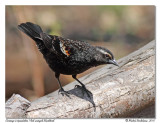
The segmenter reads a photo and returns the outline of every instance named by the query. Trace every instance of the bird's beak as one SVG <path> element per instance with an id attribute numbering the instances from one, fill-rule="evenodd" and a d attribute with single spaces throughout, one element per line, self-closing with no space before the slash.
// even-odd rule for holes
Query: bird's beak
<path id="1" fill-rule="evenodd" d="M 109 60 L 109 62 L 107 63 L 112 64 L 118 66 L 119 66 L 115 60 L 114 58 L 113 60 Z"/>

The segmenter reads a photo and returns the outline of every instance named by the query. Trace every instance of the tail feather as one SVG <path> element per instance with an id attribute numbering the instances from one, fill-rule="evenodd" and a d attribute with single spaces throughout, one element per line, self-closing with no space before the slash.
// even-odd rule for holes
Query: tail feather
<path id="1" fill-rule="evenodd" d="M 48 52 L 49 54 L 49 51 L 46 47 L 44 43 L 42 37 L 41 39 L 41 34 L 43 34 L 43 32 L 40 26 L 37 25 L 30 22 L 25 22 L 27 23 L 20 23 L 22 24 L 18 25 L 18 29 L 25 33 L 27 35 L 34 40 L 38 48 L 43 55 L 47 54 Z"/>
<path id="2" fill-rule="evenodd" d="M 26 34 L 34 40 L 36 41 L 37 37 L 39 39 L 41 39 L 40 34 L 43 32 L 40 26 L 37 25 L 30 22 L 25 22 L 27 23 L 20 23 L 22 24 L 18 25 L 18 29 L 25 33 Z"/>

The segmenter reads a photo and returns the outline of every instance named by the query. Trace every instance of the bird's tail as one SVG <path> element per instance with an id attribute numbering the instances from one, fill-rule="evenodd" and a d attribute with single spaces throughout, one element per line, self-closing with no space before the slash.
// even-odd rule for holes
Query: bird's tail
<path id="1" fill-rule="evenodd" d="M 43 33 L 43 32 L 40 26 L 37 25 L 30 22 L 25 22 L 27 23 L 20 23 L 22 24 L 18 25 L 18 29 L 25 33 L 27 35 L 34 40 L 38 48 L 43 55 L 47 54 L 49 52 L 45 45 L 41 36 Z"/>
<path id="2" fill-rule="evenodd" d="M 36 41 L 36 39 L 41 39 L 41 38 L 40 34 L 43 33 L 43 32 L 40 26 L 37 25 L 30 22 L 25 22 L 27 23 L 20 23 L 22 24 L 18 25 L 18 29 L 25 33 L 27 35 L 31 38 Z"/>

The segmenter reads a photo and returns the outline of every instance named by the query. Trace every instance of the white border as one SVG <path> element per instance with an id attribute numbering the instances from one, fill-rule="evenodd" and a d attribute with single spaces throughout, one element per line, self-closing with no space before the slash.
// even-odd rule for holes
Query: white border
<path id="1" fill-rule="evenodd" d="M 4 19 L 5 15 L 5 6 L 2 4 L 0 4 L 0 18 L 1 16 L 0 23 L 0 98 L 1 96 L 0 105 L 0 110 L 1 108 L 0 115 L 0 120 L 3 119 L 4 119 L 5 115 L 5 17 Z"/>
<path id="2" fill-rule="evenodd" d="M 4 0 L 5 5 L 155 5 L 156 1 L 155 3 L 156 0 Z"/>
<path id="3" fill-rule="evenodd" d="M 157 52 L 156 65 L 156 74 L 157 72 L 156 81 L 156 87 L 157 95 L 156 99 L 158 100 L 156 107 L 156 118 L 155 122 L 160 122 L 160 115 L 159 111 L 160 111 L 159 101 L 160 93 L 159 94 L 160 86 L 160 81 L 159 77 L 160 69 L 160 47 L 159 42 L 160 36 L 158 32 L 160 27 L 160 7 L 159 0 L 1 0 L 0 3 L 0 18 L 1 16 L 0 23 L 0 98 L 1 96 L 0 104 L 1 108 L 0 109 L 0 122 L 4 123 L 3 122 L 5 121 L 5 101 L 4 103 L 5 97 L 5 5 L 155 5 L 156 7 L 156 19 L 157 23 L 156 28 L 157 35 L 156 36 L 156 48 Z M 81 119 L 83 120 L 55 120 L 55 122 L 66 122 L 66 121 L 70 123 L 81 122 L 125 122 L 125 120 L 123 119 L 107 119 L 107 121 L 104 119 L 89 120 L 85 120 Z"/>

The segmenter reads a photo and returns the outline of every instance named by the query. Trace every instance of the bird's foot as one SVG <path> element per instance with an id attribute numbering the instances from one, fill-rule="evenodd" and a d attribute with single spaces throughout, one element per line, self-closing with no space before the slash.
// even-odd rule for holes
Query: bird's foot
<path id="1" fill-rule="evenodd" d="M 91 98 L 90 94 L 91 96 L 91 92 L 90 91 L 86 89 L 85 85 L 79 86 L 81 85 L 75 85 L 75 88 L 81 88 L 83 91 L 84 89 L 83 96 L 85 92 L 89 98 Z"/>
<path id="2" fill-rule="evenodd" d="M 70 98 L 69 94 L 71 94 L 67 91 L 66 91 L 62 88 L 60 88 L 58 92 L 59 95 L 59 93 L 62 94 L 63 97 L 64 95 Z"/>
<path id="3" fill-rule="evenodd" d="M 83 86 L 77 85 L 76 84 L 74 88 L 81 88 Z"/>

